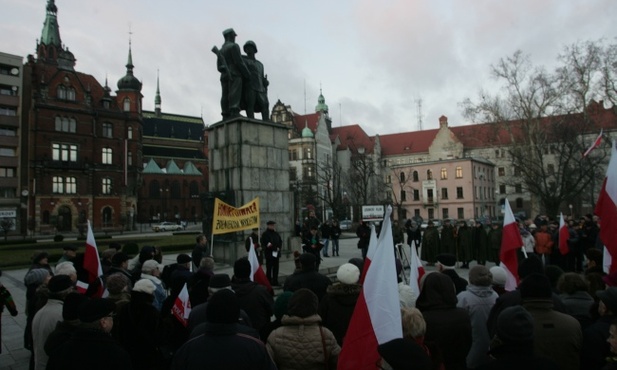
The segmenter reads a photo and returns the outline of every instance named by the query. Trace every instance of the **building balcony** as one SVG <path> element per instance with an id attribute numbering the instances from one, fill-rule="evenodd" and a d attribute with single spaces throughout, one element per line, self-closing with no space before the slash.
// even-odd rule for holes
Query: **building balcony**
<path id="1" fill-rule="evenodd" d="M 14 116 L 0 115 L 0 125 L 7 126 L 15 127 L 19 127 L 19 116 Z"/>
<path id="2" fill-rule="evenodd" d="M 0 104 L 5 106 L 16 107 L 19 105 L 19 96 L 15 95 L 6 95 L 0 94 Z"/>

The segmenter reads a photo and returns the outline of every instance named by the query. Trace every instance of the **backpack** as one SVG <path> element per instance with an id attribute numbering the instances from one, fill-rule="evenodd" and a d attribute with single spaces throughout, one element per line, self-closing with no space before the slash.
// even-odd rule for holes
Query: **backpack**
<path id="1" fill-rule="evenodd" d="M 177 269 L 178 265 L 177 263 L 173 263 L 171 264 L 165 265 L 161 273 L 160 279 L 162 282 L 165 289 L 171 289 L 171 279 L 173 272 Z"/>

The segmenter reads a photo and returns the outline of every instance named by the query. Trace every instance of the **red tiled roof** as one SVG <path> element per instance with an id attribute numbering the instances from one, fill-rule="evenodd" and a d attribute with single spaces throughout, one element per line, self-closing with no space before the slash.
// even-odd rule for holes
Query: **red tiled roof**
<path id="1" fill-rule="evenodd" d="M 314 113 L 303 115 L 298 114 L 294 113 L 293 118 L 293 123 L 297 131 L 297 132 L 301 133 L 306 124 L 310 130 L 314 133 L 316 132 L 318 124 L 319 118 L 319 113 Z"/>
<path id="2" fill-rule="evenodd" d="M 368 136 L 364 130 L 359 125 L 355 124 L 355 125 L 344 126 L 332 128 L 330 136 L 335 138 L 338 136 L 341 143 L 337 148 L 337 151 L 349 149 L 355 152 L 357 147 L 358 148 L 363 146 L 368 154 L 372 153 L 374 149 L 374 137 Z"/>

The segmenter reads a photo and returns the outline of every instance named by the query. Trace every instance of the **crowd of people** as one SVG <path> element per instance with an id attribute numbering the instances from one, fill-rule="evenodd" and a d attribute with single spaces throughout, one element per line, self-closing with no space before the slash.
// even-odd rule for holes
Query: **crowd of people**
<path id="1" fill-rule="evenodd" d="M 274 297 L 272 291 L 252 280 L 252 268 L 247 256 L 234 261 L 233 275 L 215 273 L 206 236 L 198 235 L 192 255 L 179 254 L 174 264 L 162 266 L 158 248 L 144 246 L 133 258 L 113 244 L 101 254 L 107 298 L 92 298 L 94 289 L 82 286 L 80 255 L 69 246 L 61 260 L 52 268 L 45 252 L 37 253 L 24 280 L 27 290 L 27 324 L 24 334 L 24 347 L 32 352 L 31 369 L 117 368 L 122 369 L 335 369 L 362 286 L 363 257 L 354 258 L 339 267 L 334 280 L 318 272 L 319 260 L 329 255 L 326 240 L 331 241 L 331 255 L 337 255 L 340 231 L 335 222 L 320 224 L 312 214 L 304 222 L 302 253 L 297 251 L 297 270 L 285 279 L 281 293 Z M 429 223 L 425 231 L 412 221 L 393 225 L 393 242 L 420 248 L 423 264 L 436 266 L 420 281 L 420 293 L 417 297 L 401 277 L 406 273 L 400 260 L 396 260 L 403 338 L 379 345 L 380 367 L 388 369 L 617 369 L 617 274 L 602 273 L 602 253 L 597 242 L 599 226 L 593 216 L 569 222 L 569 250 L 564 253 L 557 248 L 558 236 L 550 220 L 540 217 L 519 222 L 525 245 L 520 253 L 518 275 L 521 281 L 515 291 L 505 292 L 506 271 L 497 265 L 488 268 L 487 263 L 498 263 L 499 249 L 491 251 L 501 237 L 500 224 L 491 224 L 487 231 L 482 223 L 446 222 L 440 230 Z M 270 284 L 278 285 L 278 261 L 282 243 L 272 221 L 260 236 L 255 229 L 246 240 L 247 253 L 253 247 L 259 261 L 265 260 Z M 171 309 L 186 285 L 192 310 L 184 322 Z M 365 258 L 371 229 L 363 223 L 357 227 L 358 246 Z M 6 306 L 12 314 L 18 314 L 9 293 L 0 284 L 0 308 Z M 470 269 L 466 280 L 456 270 L 458 266 Z"/>

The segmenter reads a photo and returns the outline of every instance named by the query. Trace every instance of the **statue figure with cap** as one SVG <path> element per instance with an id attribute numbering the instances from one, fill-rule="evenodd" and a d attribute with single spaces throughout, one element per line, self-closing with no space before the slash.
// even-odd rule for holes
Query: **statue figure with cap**
<path id="1" fill-rule="evenodd" d="M 262 63 L 255 58 L 257 51 L 256 43 L 250 40 L 244 44 L 243 49 L 246 54 L 243 58 L 246 65 L 250 72 L 250 79 L 243 82 L 243 103 L 242 107 L 246 110 L 247 117 L 254 118 L 255 112 L 260 112 L 263 120 L 269 120 L 269 104 L 267 94 L 267 89 L 269 82 L 266 75 L 264 75 L 264 68 Z"/>
<path id="2" fill-rule="evenodd" d="M 223 31 L 223 36 L 225 41 L 220 50 L 216 46 L 211 49 L 217 56 L 217 68 L 221 75 L 220 79 L 222 88 L 221 106 L 223 119 L 233 118 L 239 116 L 241 98 L 242 100 L 243 80 L 250 80 L 250 73 L 242 57 L 239 45 L 235 41 L 237 35 L 232 27 Z"/>

